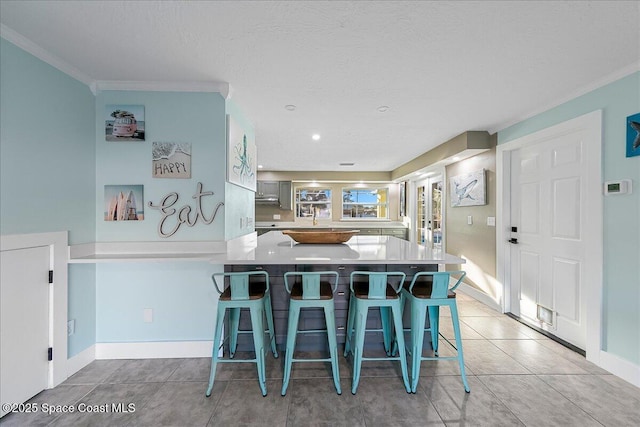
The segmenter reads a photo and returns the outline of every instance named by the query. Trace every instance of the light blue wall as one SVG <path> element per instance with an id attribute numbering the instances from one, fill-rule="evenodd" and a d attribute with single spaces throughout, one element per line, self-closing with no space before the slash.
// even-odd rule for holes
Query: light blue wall
<path id="1" fill-rule="evenodd" d="M 498 132 L 498 145 L 601 108 L 603 112 L 603 180 L 633 179 L 634 192 L 630 195 L 609 196 L 604 198 L 604 284 L 603 304 L 604 349 L 635 364 L 640 364 L 640 282 L 640 195 L 640 156 L 626 158 L 625 146 L 626 138 L 626 117 L 640 112 L 640 71 L 572 100 L 557 107 Z"/>
<path id="2" fill-rule="evenodd" d="M 0 234 L 36 233 L 68 230 L 70 244 L 93 242 L 95 238 L 95 105 L 94 98 L 88 87 L 22 50 L 4 39 L 0 40 Z M 95 343 L 95 266 L 70 265 L 69 270 L 68 317 L 76 320 L 76 333 L 68 338 L 68 354 L 70 358 Z"/>
<path id="3" fill-rule="evenodd" d="M 252 232 L 254 231 L 255 219 L 255 192 L 233 184 L 226 183 L 226 190 L 225 194 L 227 203 L 225 213 L 225 239 L 229 240 Z M 226 105 L 227 113 L 244 129 L 247 134 L 255 140 L 255 133 L 252 125 L 233 101 L 227 100 Z M 240 218 L 250 218 L 249 224 L 240 222 Z M 259 142 L 256 141 L 258 158 L 260 158 L 260 151 Z"/>
<path id="4" fill-rule="evenodd" d="M 68 357 L 74 356 L 94 344 L 96 339 L 96 264 L 71 264 L 69 270 L 68 299 L 68 320 L 75 320 L 75 332 L 73 336 L 68 337 Z"/>
<path id="5" fill-rule="evenodd" d="M 32 233 L 69 230 L 69 240 L 71 244 L 94 241 L 95 225 L 95 156 L 94 129 L 95 115 L 94 98 L 88 87 L 22 50 L 4 39 L 0 41 L 0 91 L 1 95 L 0 134 L 0 182 L 2 190 L 0 194 L 0 234 Z"/>
<path id="6" fill-rule="evenodd" d="M 204 191 L 213 191 L 214 195 L 202 197 L 204 214 L 210 216 L 218 202 L 224 202 L 226 169 L 225 152 L 225 101 L 219 93 L 104 91 L 96 97 L 95 135 L 97 164 L 96 173 L 96 195 L 95 200 L 96 242 L 121 241 L 191 241 L 224 240 L 224 206 L 218 213 L 215 220 L 209 226 L 200 221 L 192 227 L 183 224 L 171 238 L 163 238 L 158 235 L 157 229 L 161 216 L 160 211 L 151 209 L 146 205 L 150 201 L 158 205 L 167 193 L 178 192 L 179 198 L 173 208 L 179 211 L 185 204 L 192 208 L 192 218 L 195 214 L 196 204 L 192 196 L 196 193 L 197 183 L 202 182 Z M 145 142 L 105 142 L 105 106 L 114 104 L 129 105 L 145 105 Z M 189 142 L 192 147 L 192 179 L 176 179 L 152 178 L 152 141 L 161 142 Z M 117 185 L 122 184 L 144 185 L 144 221 L 104 221 L 104 185 Z M 170 228 L 176 223 L 177 213 L 169 220 Z"/>
<path id="7" fill-rule="evenodd" d="M 226 155 L 226 134 L 225 101 L 219 93 L 149 92 L 132 91 L 104 91 L 96 97 L 95 135 L 97 162 L 95 210 L 97 224 L 96 241 L 198 241 L 225 240 L 225 212 L 229 203 L 225 201 Z M 223 267 L 201 262 L 149 263 L 128 263 L 99 264 L 96 269 L 97 292 L 96 339 L 98 343 L 191 340 L 212 340 L 215 309 L 211 273 Z M 213 191 L 215 195 L 203 197 L 203 211 L 208 217 L 220 201 L 226 203 L 209 226 L 200 220 L 192 227 L 183 224 L 174 235 L 168 238 L 159 237 L 157 229 L 162 213 L 147 206 L 149 200 L 157 205 L 169 192 L 178 192 L 178 202 L 172 207 L 179 211 L 185 204 L 191 207 L 193 216 L 197 210 L 194 198 L 198 181 L 202 183 L 204 191 Z M 105 105 L 145 105 L 145 142 L 106 142 L 104 133 Z M 165 142 L 191 142 L 192 160 L 192 179 L 168 179 L 152 178 L 152 141 Z M 116 184 L 144 184 L 144 221 L 104 221 L 104 186 Z M 154 311 L 153 323 L 143 323 L 143 311 L 146 307 Z M 171 227 L 176 223 L 177 213 L 170 221 Z"/>
<path id="8" fill-rule="evenodd" d="M 222 271 L 222 267 L 203 262 L 97 264 L 98 285 L 97 294 L 97 343 L 208 340 L 212 340 L 218 293 L 214 289 L 210 277 L 212 273 Z M 146 308 L 153 309 L 153 322 L 144 323 L 143 313 Z"/>

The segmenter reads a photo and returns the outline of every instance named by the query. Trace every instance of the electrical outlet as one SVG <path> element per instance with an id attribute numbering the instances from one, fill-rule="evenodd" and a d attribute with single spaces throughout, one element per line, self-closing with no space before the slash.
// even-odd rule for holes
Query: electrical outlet
<path id="1" fill-rule="evenodd" d="M 279 220 L 281 219 L 281 215 L 279 214 L 273 214 L 273 219 L 275 220 Z"/>
<path id="2" fill-rule="evenodd" d="M 75 319 L 72 319 L 68 321 L 67 328 L 67 332 L 68 336 L 72 336 L 75 332 Z"/>
<path id="3" fill-rule="evenodd" d="M 495 227 L 496 225 L 496 218 L 494 217 L 487 217 L 487 226 L 491 226 Z"/>

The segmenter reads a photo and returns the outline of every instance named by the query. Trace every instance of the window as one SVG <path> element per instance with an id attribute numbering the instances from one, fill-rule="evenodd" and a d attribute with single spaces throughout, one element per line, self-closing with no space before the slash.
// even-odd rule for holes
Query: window
<path id="1" fill-rule="evenodd" d="M 388 188 L 347 188 L 342 191 L 343 198 L 342 215 L 343 219 L 353 218 L 388 219 Z"/>
<path id="2" fill-rule="evenodd" d="M 315 217 L 329 219 L 331 218 L 331 190 L 324 188 L 297 188 L 295 194 L 296 214 L 296 218 L 312 218 L 315 211 Z"/>

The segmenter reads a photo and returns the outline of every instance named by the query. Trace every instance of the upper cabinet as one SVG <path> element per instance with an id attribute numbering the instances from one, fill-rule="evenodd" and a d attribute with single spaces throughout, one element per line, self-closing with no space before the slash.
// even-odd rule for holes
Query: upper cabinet
<path id="1" fill-rule="evenodd" d="M 280 183 L 277 181 L 257 181 L 257 189 L 256 198 L 268 198 L 279 199 L 280 195 Z"/>
<path id="2" fill-rule="evenodd" d="M 279 199 L 280 209 L 285 210 L 292 210 L 292 185 L 291 181 L 279 181 Z"/>
<path id="3" fill-rule="evenodd" d="M 274 205 L 278 205 L 281 210 L 292 210 L 292 186 L 291 181 L 257 181 L 257 190 L 255 198 L 257 204 Z"/>

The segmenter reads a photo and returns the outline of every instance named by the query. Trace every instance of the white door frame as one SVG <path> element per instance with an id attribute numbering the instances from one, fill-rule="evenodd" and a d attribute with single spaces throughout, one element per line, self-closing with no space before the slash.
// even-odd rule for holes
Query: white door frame
<path id="1" fill-rule="evenodd" d="M 603 258 L 603 211 L 602 188 L 602 111 L 598 110 L 496 146 L 496 169 L 497 207 L 496 234 L 497 278 L 499 283 L 503 283 L 503 312 L 511 311 L 510 267 L 511 263 L 508 239 L 510 234 L 510 193 L 511 172 L 510 167 L 511 152 L 527 145 L 577 129 L 586 130 L 585 142 L 591 148 L 589 152 L 590 156 L 587 160 L 590 181 L 587 186 L 589 193 L 589 212 L 584 213 L 588 218 L 585 223 L 588 227 L 592 242 L 587 248 L 587 260 L 599 260 L 590 264 L 592 271 L 585 279 L 586 302 L 587 306 L 586 321 L 587 332 L 586 343 L 586 359 L 598 365 L 602 348 Z"/>
<path id="2" fill-rule="evenodd" d="M 410 207 L 408 210 L 412 219 L 410 231 L 409 241 L 420 245 L 415 236 L 417 229 L 417 187 L 423 183 L 425 187 L 429 186 L 432 179 L 440 175 L 443 184 L 442 205 L 442 252 L 446 252 L 445 241 L 446 243 L 446 203 L 448 203 L 448 197 L 446 189 L 447 183 L 445 170 L 444 166 L 437 165 L 427 169 L 418 176 L 412 177 L 409 181 L 409 197 L 407 201 Z"/>
<path id="3" fill-rule="evenodd" d="M 49 299 L 50 308 L 49 335 L 49 346 L 53 348 L 53 360 L 50 364 L 49 370 L 48 387 L 53 388 L 67 379 L 67 338 L 68 274 L 68 232 L 58 232 L 12 235 L 0 235 L 0 251 L 15 250 L 43 246 L 50 246 L 50 266 L 54 272 L 53 279 L 53 284 Z"/>

